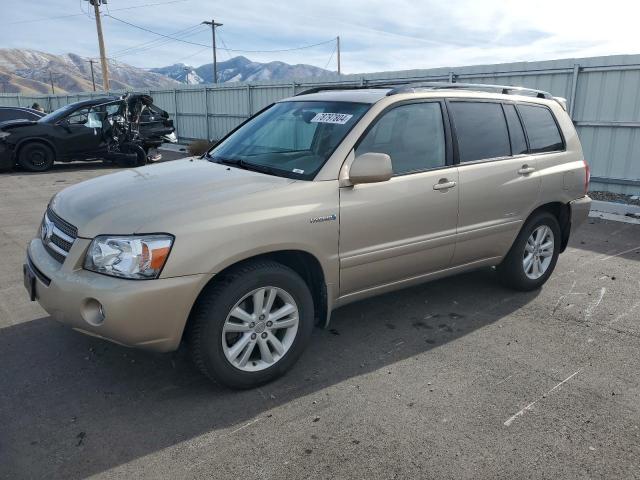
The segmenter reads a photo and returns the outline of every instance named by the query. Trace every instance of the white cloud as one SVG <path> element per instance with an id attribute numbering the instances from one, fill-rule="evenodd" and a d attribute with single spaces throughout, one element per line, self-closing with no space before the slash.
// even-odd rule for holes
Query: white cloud
<path id="1" fill-rule="evenodd" d="M 281 2 L 250 0 L 219 1 L 201 0 L 116 12 L 118 8 L 159 1 L 141 0 L 130 2 L 111 0 L 108 4 L 114 15 L 128 21 L 166 34 L 187 28 L 213 16 L 224 25 L 219 32 L 228 47 L 255 50 L 267 50 L 315 43 L 340 35 L 343 47 L 342 58 L 343 69 L 346 73 L 547 59 L 625 53 L 640 53 L 640 40 L 637 35 L 638 5 L 631 1 L 536 0 L 452 0 L 445 2 L 434 0 L 340 0 Z M 66 10 L 61 10 L 60 3 L 53 0 L 4 0 L 0 46 L 34 48 L 55 53 L 73 52 L 88 56 L 97 56 L 97 44 L 93 19 L 82 16 L 32 23 L 14 24 L 10 22 L 47 16 L 80 13 L 80 4 L 86 9 L 86 2 L 68 0 Z M 210 62 L 211 54 L 206 48 L 175 42 L 168 42 L 157 48 L 118 58 L 123 62 L 146 67 L 168 65 L 191 55 L 186 61 L 196 65 Z M 104 26 L 108 53 L 160 38 L 105 17 Z M 329 59 L 333 46 L 325 45 L 312 49 L 283 53 L 246 53 L 247 57 L 257 61 L 281 60 L 290 63 L 307 63 L 324 67 Z M 186 39 L 197 43 L 210 44 L 210 31 L 203 27 Z M 221 50 L 218 58 L 227 59 L 229 54 Z M 335 55 L 328 67 L 335 69 Z"/>

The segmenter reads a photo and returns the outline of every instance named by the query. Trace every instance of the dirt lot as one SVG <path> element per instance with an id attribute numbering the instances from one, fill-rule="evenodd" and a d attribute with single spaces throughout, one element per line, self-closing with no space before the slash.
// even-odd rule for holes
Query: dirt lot
<path id="1" fill-rule="evenodd" d="M 483 270 L 354 304 L 335 312 L 330 330 L 316 330 L 311 347 L 287 377 L 257 390 L 234 392 L 212 385 L 193 370 L 184 352 L 161 355 L 130 350 L 76 333 L 48 318 L 36 303 L 29 303 L 22 284 L 21 269 L 26 243 L 35 232 L 50 196 L 67 185 L 112 171 L 96 165 L 71 165 L 43 174 L 0 174 L 0 438 L 0 478 L 78 478 L 94 475 L 106 478 L 277 478 L 398 479 L 419 478 L 640 478 L 640 226 L 592 219 L 575 236 L 547 285 L 540 292 L 514 293 L 497 285 L 492 270 Z"/>

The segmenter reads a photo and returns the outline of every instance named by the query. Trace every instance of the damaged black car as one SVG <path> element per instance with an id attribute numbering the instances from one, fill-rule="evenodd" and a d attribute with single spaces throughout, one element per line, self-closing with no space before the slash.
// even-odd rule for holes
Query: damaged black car
<path id="1" fill-rule="evenodd" d="M 101 97 L 69 104 L 37 120 L 19 120 L 0 122 L 0 171 L 12 169 L 15 165 L 30 171 L 44 171 L 50 169 L 55 162 L 102 159 L 124 165 L 141 166 L 148 162 L 150 149 L 156 148 L 164 142 L 176 142 L 173 123 L 167 112 L 154 105 L 150 95 L 127 94 L 121 97 Z"/>

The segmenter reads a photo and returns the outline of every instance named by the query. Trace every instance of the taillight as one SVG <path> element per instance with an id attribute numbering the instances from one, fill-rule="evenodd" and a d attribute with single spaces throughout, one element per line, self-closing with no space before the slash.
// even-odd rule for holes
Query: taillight
<path id="1" fill-rule="evenodd" d="M 582 160 L 585 168 L 585 176 L 584 189 L 584 193 L 586 196 L 589 190 L 590 178 L 590 168 L 586 160 Z"/>

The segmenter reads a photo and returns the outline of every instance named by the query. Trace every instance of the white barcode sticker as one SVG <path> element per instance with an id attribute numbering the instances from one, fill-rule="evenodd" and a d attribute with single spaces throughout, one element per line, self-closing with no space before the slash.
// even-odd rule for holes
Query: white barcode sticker
<path id="1" fill-rule="evenodd" d="M 331 113 L 327 112 L 325 113 L 319 113 L 310 121 L 313 123 L 320 123 L 341 124 L 345 124 L 354 116 L 350 114 L 336 113 Z"/>
<path id="2" fill-rule="evenodd" d="M 302 174 L 304 174 L 304 170 L 296 168 L 292 169 L 293 173 Z"/>

